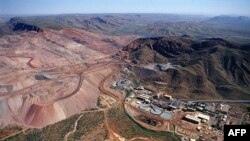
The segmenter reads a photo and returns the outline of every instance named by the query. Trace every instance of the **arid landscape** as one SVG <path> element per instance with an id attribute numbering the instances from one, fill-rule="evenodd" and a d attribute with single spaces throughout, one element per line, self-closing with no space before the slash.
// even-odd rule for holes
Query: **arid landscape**
<path id="1" fill-rule="evenodd" d="M 250 93 L 249 86 L 250 82 L 249 71 L 250 62 L 249 57 L 249 49 L 245 45 L 240 46 L 219 38 L 212 38 L 203 40 L 198 42 L 186 37 L 171 37 L 139 39 L 134 41 L 122 50 L 129 52 L 126 56 L 130 61 L 140 65 L 141 66 L 148 66 L 156 64 L 161 64 L 168 63 L 175 64 L 175 67 L 165 73 L 161 71 L 156 71 L 147 67 L 139 67 L 135 68 L 135 72 L 146 85 L 156 87 L 158 90 L 167 92 L 179 98 L 194 99 L 224 98 L 225 99 L 250 99 L 249 94 Z M 164 86 L 165 83 L 167 87 Z"/>
<path id="2" fill-rule="evenodd" d="M 250 18 L 246 16 L 226 16 L 222 14 L 215 15 L 185 14 L 136 13 L 84 14 L 52 14 L 11 16 L 11 14 L 2 15 L 0 9 L 0 140 L 13 141 L 39 140 L 44 141 L 136 141 L 194 141 L 219 141 L 223 140 L 224 125 L 250 125 L 250 117 Z"/>
<path id="3" fill-rule="evenodd" d="M 39 33 L 30 32 L 17 35 L 8 35 L 1 38 L 1 114 L 1 127 L 15 123 L 19 125 L 25 125 L 33 127 L 44 127 L 44 126 L 66 118 L 83 110 L 96 108 L 96 101 L 99 93 L 98 86 L 99 82 L 107 75 L 118 70 L 120 64 L 111 60 L 110 56 L 115 53 L 127 42 L 129 42 L 134 37 L 117 37 L 113 36 L 99 35 L 82 30 L 74 29 L 66 29 L 57 31 L 49 29 Z M 82 43 L 78 43 L 74 40 L 76 40 Z"/>

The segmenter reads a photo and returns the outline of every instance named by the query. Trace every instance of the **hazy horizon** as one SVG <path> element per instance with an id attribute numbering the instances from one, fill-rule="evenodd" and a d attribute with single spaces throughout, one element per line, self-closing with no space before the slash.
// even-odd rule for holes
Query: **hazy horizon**
<path id="1" fill-rule="evenodd" d="M 73 14 L 123 14 L 127 13 L 132 14 L 172 14 L 189 15 L 212 16 L 226 15 L 231 16 L 250 16 L 250 11 L 247 5 L 250 5 L 250 1 L 246 0 L 208 0 L 184 0 L 180 1 L 172 0 L 122 0 L 119 1 L 111 0 L 102 1 L 104 0 L 79 1 L 75 0 L 35 0 L 37 1 L 29 0 L 16 1 L 12 0 L 0 0 L 0 15 L 5 16 L 29 16 L 50 15 Z"/>
<path id="2" fill-rule="evenodd" d="M 130 13 L 126 12 L 128 13 L 65 13 L 51 14 L 0 14 L 1 17 L 25 17 L 42 16 L 52 16 L 69 15 L 103 15 L 108 14 L 112 15 L 112 14 L 116 15 L 117 14 L 117 15 L 122 14 L 120 15 L 125 14 L 146 14 L 144 15 L 148 14 L 150 15 L 150 14 L 167 15 L 184 15 L 193 16 L 210 17 L 222 16 L 237 17 L 241 16 L 245 17 L 249 17 L 250 19 L 250 15 L 242 15 L 228 14 L 224 14 L 210 15 L 194 14 L 171 13 Z"/>

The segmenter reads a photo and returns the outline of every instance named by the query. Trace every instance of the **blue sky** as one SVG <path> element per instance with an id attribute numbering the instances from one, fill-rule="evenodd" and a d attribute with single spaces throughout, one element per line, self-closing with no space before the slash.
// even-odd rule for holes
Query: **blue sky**
<path id="1" fill-rule="evenodd" d="M 250 16 L 250 0 L 0 0 L 0 15 L 26 15 L 55 14 L 81 13 L 162 13 L 185 14 L 211 15 L 245 15 Z"/>

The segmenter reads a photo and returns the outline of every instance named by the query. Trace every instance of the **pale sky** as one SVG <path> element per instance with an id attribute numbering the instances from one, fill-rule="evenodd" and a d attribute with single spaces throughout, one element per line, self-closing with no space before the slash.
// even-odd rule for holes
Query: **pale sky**
<path id="1" fill-rule="evenodd" d="M 0 0 L 0 15 L 27 15 L 59 14 L 82 13 L 161 13 L 184 14 L 212 15 L 237 15 L 250 16 L 250 0 Z"/>

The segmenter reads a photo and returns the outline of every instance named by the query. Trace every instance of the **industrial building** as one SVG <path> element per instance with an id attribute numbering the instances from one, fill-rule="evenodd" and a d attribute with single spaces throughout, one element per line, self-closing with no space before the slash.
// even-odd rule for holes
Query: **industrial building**
<path id="1" fill-rule="evenodd" d="M 205 123 L 209 121 L 210 120 L 210 116 L 200 113 L 196 113 L 195 117 L 201 119 L 201 121 Z"/>
<path id="2" fill-rule="evenodd" d="M 194 124 L 199 124 L 201 121 L 201 119 L 195 117 L 190 115 L 186 115 L 184 118 L 184 120 L 185 120 Z"/>
<path id="3" fill-rule="evenodd" d="M 176 99 L 174 100 L 173 100 L 169 106 L 170 108 L 175 109 L 179 108 L 181 106 L 182 102 Z"/>
<path id="4" fill-rule="evenodd" d="M 164 100 L 170 100 L 168 101 L 173 100 L 172 96 L 170 95 L 169 95 L 166 94 L 162 96 Z"/>
<path id="5" fill-rule="evenodd" d="M 219 104 L 218 107 L 218 111 L 219 111 L 226 114 L 227 112 L 228 114 L 228 112 L 231 107 L 231 106 L 224 104 Z"/>
<path id="6" fill-rule="evenodd" d="M 143 94 L 139 94 L 141 95 L 137 96 L 137 99 L 141 100 L 147 103 L 150 103 L 150 99 L 151 99 L 153 95 Z"/>

